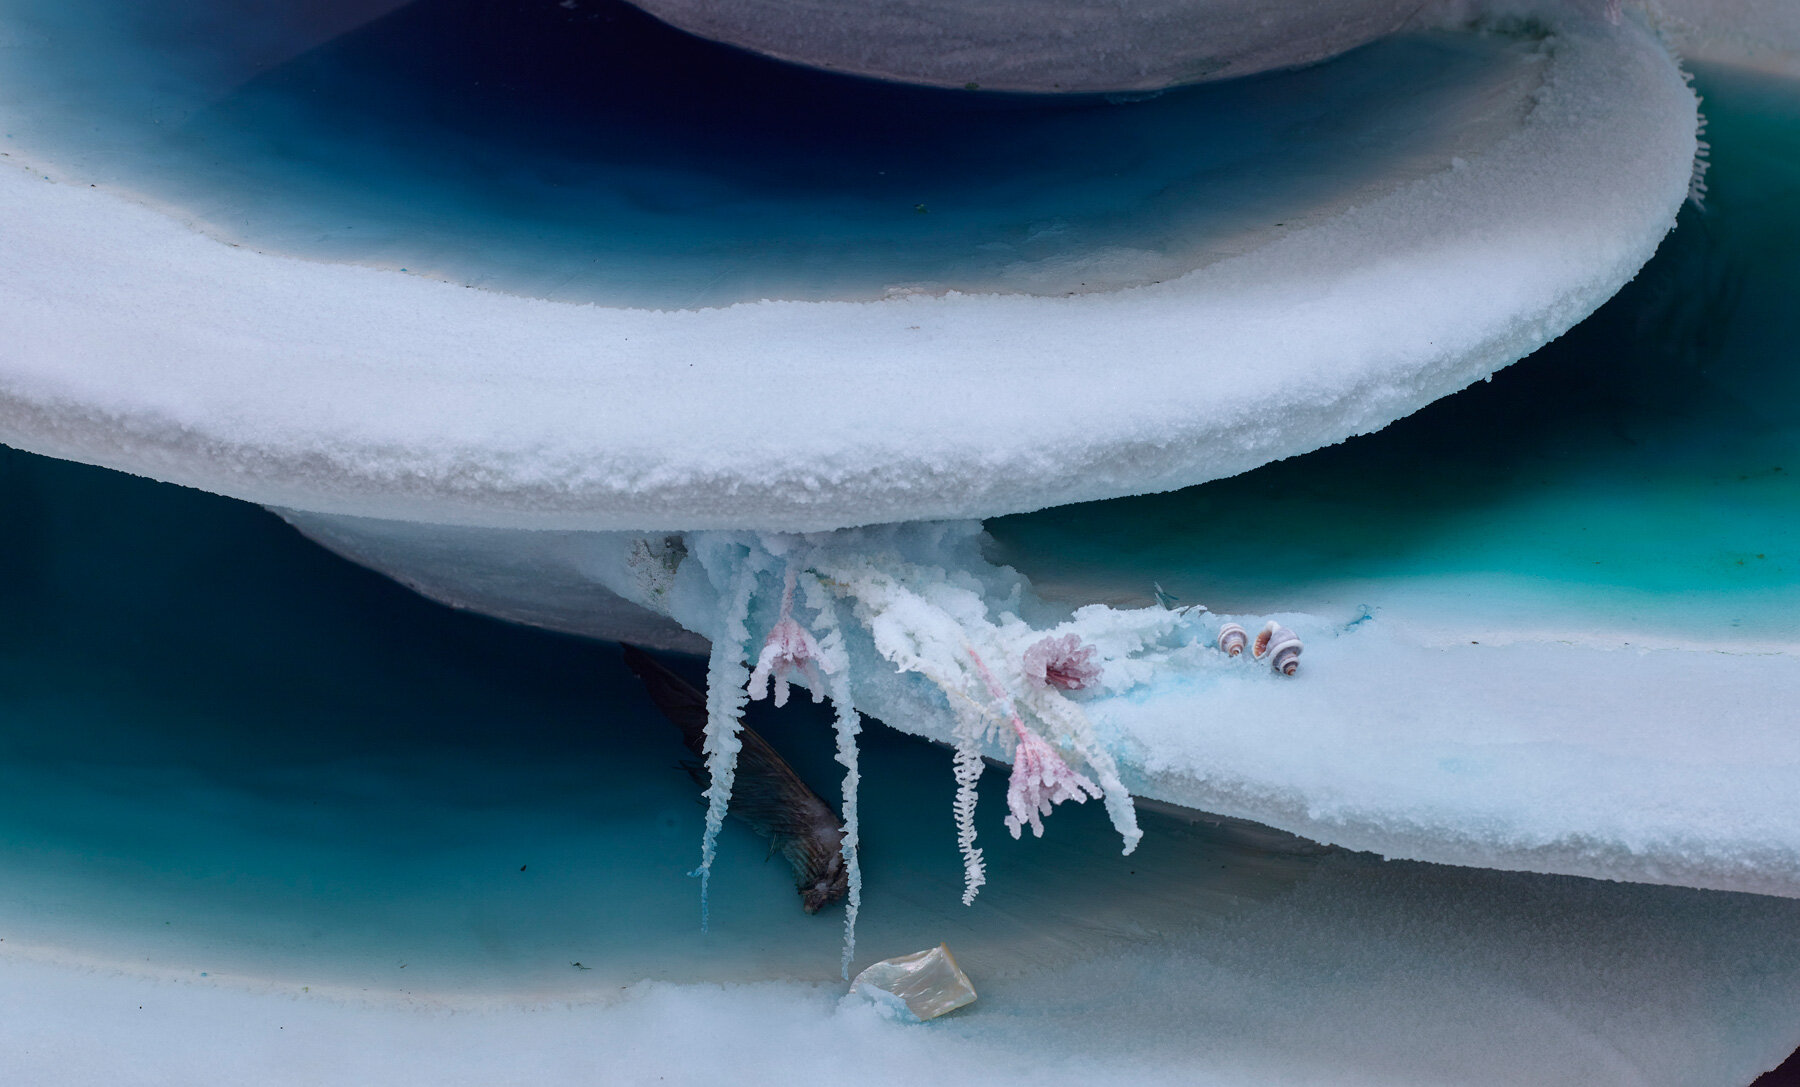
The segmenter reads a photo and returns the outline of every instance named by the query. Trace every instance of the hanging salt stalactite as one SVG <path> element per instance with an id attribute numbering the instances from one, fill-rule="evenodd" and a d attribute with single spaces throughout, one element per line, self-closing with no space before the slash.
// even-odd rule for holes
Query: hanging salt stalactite
<path id="1" fill-rule="evenodd" d="M 957 738 L 953 759 L 953 775 L 957 786 L 953 801 L 953 816 L 957 830 L 959 851 L 964 861 L 964 888 L 962 899 L 964 905 L 970 905 L 986 881 L 983 851 L 975 845 L 974 815 L 978 798 L 976 786 L 983 768 L 980 747 L 981 733 L 984 729 L 979 714 L 959 708 Z"/>
<path id="2" fill-rule="evenodd" d="M 964 904 L 971 904 L 985 880 L 985 865 L 973 821 L 978 799 L 976 785 L 983 768 L 982 752 L 991 730 L 985 714 L 965 689 L 964 669 L 954 649 L 965 642 L 963 627 L 956 618 L 900 585 L 896 578 L 863 562 L 851 567 L 834 566 L 825 572 L 833 584 L 855 601 L 856 613 L 873 634 L 877 650 L 899 669 L 924 675 L 947 696 L 956 721 L 954 771 L 957 787 L 953 807 L 959 850 L 964 862 Z"/>
<path id="3" fill-rule="evenodd" d="M 1060 638 L 1046 637 L 1025 652 L 1026 681 L 1020 699 L 1048 729 L 1052 740 L 1070 747 L 1097 777 L 1104 805 L 1115 828 L 1120 832 L 1126 855 L 1132 852 L 1143 836 L 1135 817 L 1135 807 L 1119 776 L 1115 760 L 1102 743 L 1098 743 L 1084 713 L 1059 691 L 1083 689 L 1097 684 L 1101 667 L 1094 661 L 1095 647 L 1083 645 L 1077 635 L 1069 634 Z"/>
<path id="4" fill-rule="evenodd" d="M 817 614 L 818 637 L 794 618 L 793 609 L 801 565 L 788 555 L 778 618 L 764 639 L 756 664 L 746 684 L 746 694 L 751 701 L 770 697 L 777 708 L 786 704 L 791 674 L 798 671 L 808 680 L 816 703 L 829 694 L 836 709 L 837 759 L 846 769 L 842 790 L 843 827 L 840 849 L 844 861 L 847 890 L 846 919 L 842 972 L 847 981 L 854 952 L 855 925 L 861 901 L 861 874 L 857 853 L 859 772 L 855 739 L 861 728 L 849 685 L 849 664 L 834 603 L 815 575 L 806 575 L 806 600 Z M 764 540 L 773 552 L 783 541 Z"/>
<path id="5" fill-rule="evenodd" d="M 766 636 L 747 684 L 747 694 L 752 701 L 767 697 L 773 683 L 773 704 L 778 708 L 784 706 L 788 697 L 791 672 L 799 671 L 809 680 L 815 704 L 825 697 L 825 680 L 820 676 L 821 648 L 814 635 L 792 617 L 792 611 L 798 571 L 791 559 L 787 564 L 778 619 Z"/>
<path id="6" fill-rule="evenodd" d="M 729 579 L 726 600 L 712 644 L 707 677 L 707 723 L 704 749 L 709 780 L 706 796 L 708 804 L 700 865 L 692 874 L 701 878 L 701 931 L 708 929 L 710 872 L 719 833 L 728 810 L 741 741 L 739 734 L 748 678 L 744 651 L 749 638 L 747 620 L 759 570 L 764 564 L 760 553 L 753 548 Z"/>
<path id="7" fill-rule="evenodd" d="M 859 859 L 859 811 L 858 796 L 860 784 L 857 738 L 861 730 L 859 714 L 854 707 L 850 678 L 850 665 L 837 609 L 830 593 L 815 575 L 808 574 L 804 579 L 805 602 L 815 611 L 820 662 L 827 677 L 826 686 L 836 712 L 837 761 L 845 767 L 842 789 L 843 851 L 848 885 L 842 965 L 842 974 L 847 981 L 855 949 L 855 928 L 861 904 L 861 873 Z M 790 580 L 796 567 L 790 562 Z"/>

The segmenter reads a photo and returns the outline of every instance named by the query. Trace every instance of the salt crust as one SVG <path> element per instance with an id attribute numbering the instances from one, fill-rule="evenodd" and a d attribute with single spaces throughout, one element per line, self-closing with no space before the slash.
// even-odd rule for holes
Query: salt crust
<path id="1" fill-rule="evenodd" d="M 1376 599 L 1375 613 L 1321 600 L 1320 613 L 1276 615 L 1307 644 L 1297 677 L 1276 676 L 1246 656 L 1231 661 L 1210 647 L 1225 617 L 1200 613 L 1159 626 L 1141 613 L 1088 606 L 1072 613 L 1041 601 L 1022 577 L 983 558 L 979 524 L 899 525 L 809 538 L 818 547 L 931 569 L 979 595 L 991 618 L 1011 611 L 1038 629 L 1074 634 L 1112 660 L 1101 689 L 1080 702 L 1132 794 L 1260 822 L 1327 843 L 1415 860 L 1800 897 L 1800 737 L 1790 708 L 1800 702 L 1800 648 L 1790 639 L 1735 642 L 1731 626 L 1698 624 L 1684 641 L 1619 626 L 1612 617 L 1559 615 L 1535 627 L 1508 619 L 1509 582 L 1476 586 L 1453 579 Z M 455 605 L 477 597 L 488 614 L 596 637 L 632 637 L 644 622 L 614 631 L 617 603 L 572 622 L 533 607 L 536 597 L 593 598 L 597 585 L 697 632 L 712 631 L 721 604 L 708 579 L 682 566 L 665 577 L 633 535 L 517 532 L 288 514 L 319 542 Z M 860 708 L 897 728 L 950 744 L 955 718 L 937 690 L 916 675 L 897 673 L 854 622 L 847 638 Z M 535 592 L 515 606 L 484 590 L 497 570 L 528 574 Z M 766 631 L 774 613 L 759 603 L 750 626 Z M 690 536 L 686 547 L 694 554 L 721 548 Z M 1240 616 L 1252 630 L 1268 616 Z"/>
<path id="2" fill-rule="evenodd" d="M 661 312 L 571 306 L 472 290 L 375 270 L 315 264 L 232 248 L 113 195 L 54 181 L 54 167 L 0 170 L 0 328 L 0 440 L 24 448 L 295 509 L 453 524 L 582 529 L 739 527 L 798 530 L 949 516 L 983 516 L 1193 484 L 1375 429 L 1526 354 L 1594 310 L 1649 258 L 1686 193 L 1695 146 L 1696 102 L 1653 34 L 1631 21 L 1614 28 L 1573 15 L 1550 47 L 1545 80 L 1520 128 L 1485 153 L 1251 252 L 1156 285 L 1078 297 L 921 295 L 870 303 L 759 302 L 714 310 Z"/>
<path id="3" fill-rule="evenodd" d="M 1020 575 L 982 560 L 978 525 L 908 525 L 836 535 L 822 546 L 869 554 L 877 564 L 939 570 L 943 584 L 978 594 L 991 619 L 1014 615 L 1095 646 L 1107 662 L 1101 692 L 1080 704 L 1131 793 L 1260 822 L 1334 845 L 1433 862 L 1800 897 L 1800 795 L 1790 786 L 1800 768 L 1800 739 L 1790 709 L 1800 698 L 1800 657 L 1790 642 L 1785 651 L 1614 648 L 1521 638 L 1500 646 L 1445 644 L 1440 630 L 1415 627 L 1402 615 L 1340 622 L 1304 613 L 1275 616 L 1308 644 L 1298 678 L 1279 676 L 1247 657 L 1227 658 L 1214 647 L 1223 616 L 1085 607 L 1064 618 L 1043 607 Z M 862 709 L 895 726 L 948 744 L 956 738 L 954 716 L 940 693 L 913 674 L 895 673 L 864 634 L 847 638 Z M 660 602 L 632 589 L 636 574 L 601 576 L 612 589 L 662 609 L 691 629 L 704 630 L 720 605 L 705 579 L 681 570 Z M 689 539 L 696 557 L 722 553 L 712 539 Z M 1252 629 L 1266 617 L 1242 616 Z"/>

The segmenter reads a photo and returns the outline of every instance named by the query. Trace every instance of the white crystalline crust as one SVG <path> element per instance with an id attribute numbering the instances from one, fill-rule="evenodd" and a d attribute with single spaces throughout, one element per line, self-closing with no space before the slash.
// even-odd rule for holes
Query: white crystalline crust
<path id="1" fill-rule="evenodd" d="M 734 527 L 803 530 L 948 516 L 980 516 L 1194 484 L 1376 429 L 1521 357 L 1583 318 L 1634 274 L 1656 247 L 1686 192 L 1695 145 L 1695 102 L 1662 46 L 1631 19 L 1615 28 L 1574 18 L 1549 48 L 1544 84 L 1518 130 L 1485 153 L 1248 253 L 1153 286 L 1067 298 L 955 295 L 865 303 L 763 302 L 716 310 L 659 312 L 550 304 L 361 268 L 308 263 L 225 246 L 153 211 L 25 165 L 0 171 L 0 441 L 287 508 L 453 524 L 583 529 Z"/>
<path id="2" fill-rule="evenodd" d="M 1697 646 L 1646 651 L 1524 641 L 1496 646 L 1444 641 L 1398 616 L 1343 623 L 1312 615 L 1279 616 L 1309 647 L 1297 679 L 1277 675 L 1247 655 L 1229 659 L 1215 648 L 1220 619 L 1201 612 L 1121 611 L 1097 605 L 1079 609 L 1053 631 L 1075 634 L 1107 661 L 1103 688 L 1079 705 L 1131 793 L 1257 821 L 1330 844 L 1427 861 L 1800 897 L 1800 793 L 1789 787 L 1800 767 L 1800 739 L 1789 709 L 1800 700 L 1800 658 L 1791 651 L 1728 652 Z M 1018 614 L 1042 629 L 1051 622 L 1018 575 L 981 559 L 977 525 L 918 525 L 835 535 L 831 546 L 866 553 L 885 566 L 918 568 L 944 580 L 937 597 L 982 600 L 986 619 L 962 619 L 968 629 Z M 889 665 L 877 635 L 852 641 L 861 706 L 884 721 L 946 743 L 958 742 L 956 715 L 935 687 Z M 698 630 L 718 608 L 704 577 L 688 575 L 668 597 L 673 617 Z M 1004 758 L 1008 748 L 990 743 L 987 755 Z"/>

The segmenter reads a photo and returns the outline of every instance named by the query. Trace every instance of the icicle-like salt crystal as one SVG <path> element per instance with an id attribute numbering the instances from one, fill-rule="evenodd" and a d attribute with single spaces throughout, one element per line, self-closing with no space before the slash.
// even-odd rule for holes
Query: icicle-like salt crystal
<path id="1" fill-rule="evenodd" d="M 1078 635 L 1046 636 L 1034 644 L 1035 658 L 1023 665 L 1031 679 L 1041 665 L 1041 682 L 1025 684 L 1018 703 L 1001 685 L 974 649 L 974 645 L 1005 646 L 1009 639 L 983 615 L 985 608 L 965 587 L 950 585 L 943 571 L 911 566 L 878 566 L 863 557 L 841 565 L 829 564 L 823 551 L 813 558 L 831 580 L 833 591 L 857 602 L 856 614 L 872 635 L 877 651 L 899 669 L 923 675 L 943 692 L 956 721 L 954 771 L 957 788 L 952 808 L 965 872 L 964 904 L 970 904 L 985 881 L 985 864 L 973 823 L 983 756 L 995 717 L 1009 721 L 1033 765 L 1015 773 L 1008 799 L 1019 827 L 1038 822 L 1046 803 L 1101 796 L 1129 855 L 1141 839 L 1132 801 L 1119 778 L 1114 760 L 1094 736 L 1084 714 L 1059 691 L 1099 681 L 1101 667 Z M 1017 706 L 1024 704 L 1052 731 L 1057 743 L 1079 754 L 1099 783 L 1073 770 L 1048 742 L 1024 724 Z M 1000 714 L 992 713 L 969 688 L 977 677 Z M 923 583 L 919 589 L 906 584 L 907 578 Z"/>
<path id="2" fill-rule="evenodd" d="M 805 583 L 806 602 L 817 614 L 815 625 L 821 636 L 817 643 L 818 657 L 829 677 L 830 696 L 836 710 L 837 760 L 846 768 L 842 786 L 843 835 L 841 848 L 846 867 L 847 891 L 844 945 L 840 969 L 847 980 L 855 949 L 855 928 L 860 908 L 862 882 L 859 859 L 859 814 L 858 795 L 860 784 L 857 737 L 860 732 L 860 717 L 854 707 L 849 675 L 850 665 L 835 604 L 818 577 L 808 574 Z M 794 582 L 794 566 L 790 563 L 789 596 Z"/>
<path id="3" fill-rule="evenodd" d="M 1112 755 L 1090 736 L 1077 734 L 1076 751 L 1098 778 L 1104 805 L 1115 830 L 1121 835 L 1123 855 L 1130 855 L 1142 840 L 1143 833 L 1137 824 L 1133 799 L 1121 781 Z"/>
<path id="4" fill-rule="evenodd" d="M 895 573 L 860 559 L 820 571 L 832 580 L 833 590 L 856 601 L 856 616 L 866 625 L 878 652 L 900 670 L 921 674 L 945 694 L 956 720 L 954 774 L 957 787 L 952 807 L 965 877 L 963 904 L 971 904 L 986 879 L 983 852 L 977 845 L 973 818 L 978 799 L 976 784 L 983 769 L 982 746 L 989 731 L 979 707 L 966 695 L 956 648 L 967 641 L 955 619 L 902 584 Z M 815 556 L 815 564 L 823 564 L 823 556 Z"/>
<path id="5" fill-rule="evenodd" d="M 977 836 L 973 820 L 978 798 L 976 786 L 983 769 L 978 737 L 979 727 L 978 719 L 973 723 L 963 720 L 959 713 L 958 739 L 953 758 L 953 774 L 957 787 L 953 803 L 953 814 L 957 829 L 959 851 L 963 859 L 965 883 L 962 901 L 965 906 L 972 904 L 980 889 L 986 882 L 983 850 L 975 844 Z"/>
<path id="6" fill-rule="evenodd" d="M 884 1014 L 912 1022 L 924 1022 L 974 1002 L 978 998 L 971 982 L 957 964 L 947 946 L 941 943 L 935 948 L 878 962 L 861 972 L 851 986 L 850 993 L 870 999 Z"/>
<path id="7" fill-rule="evenodd" d="M 739 734 L 747 677 L 743 650 L 749 639 L 747 619 L 759 564 L 747 557 L 732 579 L 730 597 L 713 641 L 709 664 L 706 696 L 707 712 L 705 751 L 709 782 L 706 794 L 708 803 L 700 866 L 691 873 L 701 879 L 702 932 L 708 929 L 710 869 L 716 853 L 717 838 L 727 812 L 735 775 L 736 759 L 742 745 Z"/>
<path id="8" fill-rule="evenodd" d="M 1097 799 L 1103 796 L 1101 789 L 1085 776 L 1071 769 L 1063 758 L 1042 738 L 1014 717 L 1013 723 L 1018 740 L 1008 790 L 1009 815 L 1004 821 L 1015 839 L 1021 838 L 1023 826 L 1030 825 L 1035 837 L 1043 837 L 1041 817 L 1050 814 L 1055 804 L 1071 800 L 1082 804 L 1090 796 Z"/>

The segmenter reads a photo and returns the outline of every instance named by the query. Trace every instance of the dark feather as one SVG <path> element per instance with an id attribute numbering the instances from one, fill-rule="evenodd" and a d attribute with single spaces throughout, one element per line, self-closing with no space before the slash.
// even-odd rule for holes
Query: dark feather
<path id="1" fill-rule="evenodd" d="M 747 725 L 740 730 L 741 743 L 729 813 L 769 840 L 772 851 L 779 850 L 793 867 L 805 910 L 811 913 L 847 894 L 847 881 L 841 853 L 842 829 L 837 813 L 811 790 L 771 745 Z M 624 662 L 642 679 L 653 702 L 681 733 L 685 746 L 697 757 L 703 758 L 707 715 L 704 694 L 642 651 L 625 645 Z M 711 779 L 703 763 L 683 763 L 693 780 L 704 788 Z"/>

